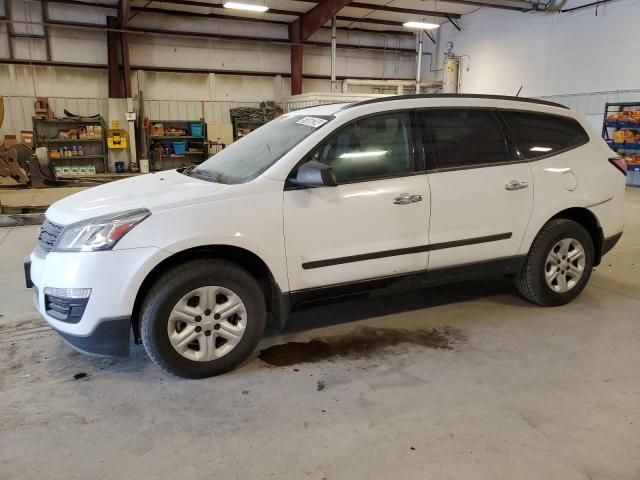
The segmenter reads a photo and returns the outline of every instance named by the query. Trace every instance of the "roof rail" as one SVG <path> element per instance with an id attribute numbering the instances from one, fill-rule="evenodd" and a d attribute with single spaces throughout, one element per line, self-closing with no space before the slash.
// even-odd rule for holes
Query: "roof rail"
<path id="1" fill-rule="evenodd" d="M 537 104 L 551 106 L 565 109 L 569 109 L 569 108 L 561 104 L 553 102 L 531 98 L 498 95 L 480 94 L 414 94 L 410 95 L 393 95 L 386 97 L 365 100 L 349 104 L 343 107 L 342 110 L 357 106 L 372 104 L 390 101 L 399 100 L 411 99 L 413 100 L 422 98 L 426 99 L 449 98 L 474 98 L 500 100 L 516 101 L 520 102 Z"/>

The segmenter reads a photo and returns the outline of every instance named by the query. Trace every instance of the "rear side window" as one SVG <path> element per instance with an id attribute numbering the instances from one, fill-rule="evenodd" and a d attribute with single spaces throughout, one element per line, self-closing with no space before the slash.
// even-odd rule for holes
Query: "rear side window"
<path id="1" fill-rule="evenodd" d="M 341 129 L 316 149 L 309 160 L 315 160 L 331 166 L 339 183 L 366 180 L 391 176 L 400 176 L 410 174 L 413 168 L 413 153 L 409 119 L 407 113 L 393 113 L 384 115 L 365 118 L 355 122 Z"/>
<path id="2" fill-rule="evenodd" d="M 494 115 L 491 111 L 480 109 L 436 109 L 421 112 L 425 144 L 425 151 L 427 155 L 432 152 L 436 167 L 442 169 L 461 167 L 469 167 L 508 162 L 510 158 L 506 141 L 501 127 Z"/>
<path id="3" fill-rule="evenodd" d="M 588 142 L 589 137 L 580 124 L 572 118 L 538 113 L 509 111 L 502 111 L 501 114 L 507 124 L 517 143 L 521 154 L 527 159 L 532 159 L 576 147 Z"/>

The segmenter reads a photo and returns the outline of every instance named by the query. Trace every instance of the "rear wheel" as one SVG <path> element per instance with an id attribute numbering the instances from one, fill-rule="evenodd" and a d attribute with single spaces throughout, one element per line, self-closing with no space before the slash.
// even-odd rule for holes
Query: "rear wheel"
<path id="1" fill-rule="evenodd" d="M 531 302 L 546 306 L 554 306 L 566 304 L 579 295 L 584 288 L 590 277 L 593 266 L 594 256 L 594 248 L 592 239 L 586 229 L 576 222 L 565 219 L 556 219 L 548 222 L 542 229 L 534 241 L 522 271 L 516 278 L 516 286 L 521 295 Z"/>
<path id="2" fill-rule="evenodd" d="M 261 338 L 266 318 L 266 308 L 263 293 L 254 278 L 239 266 L 222 260 L 196 260 L 176 267 L 162 276 L 148 294 L 142 309 L 142 321 L 141 336 L 148 355 L 160 368 L 176 376 L 187 378 L 201 378 L 221 374 L 235 367 L 249 356 Z"/>

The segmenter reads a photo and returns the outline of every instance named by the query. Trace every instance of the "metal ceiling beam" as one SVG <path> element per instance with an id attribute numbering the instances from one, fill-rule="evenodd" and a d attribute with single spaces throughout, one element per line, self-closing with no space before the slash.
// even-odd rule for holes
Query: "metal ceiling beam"
<path id="1" fill-rule="evenodd" d="M 371 9 L 371 10 L 380 11 L 411 14 L 428 17 L 445 17 L 460 18 L 461 15 L 454 13 L 447 13 L 441 10 L 440 11 L 420 10 L 380 5 L 357 2 L 353 2 L 348 6 L 356 8 Z"/>
<path id="2" fill-rule="evenodd" d="M 290 76 L 289 72 L 281 71 L 273 71 L 269 72 L 263 71 L 232 70 L 197 68 L 164 67 L 144 65 L 131 65 L 132 70 L 138 70 L 158 72 L 187 73 L 200 73 L 204 74 L 213 73 L 223 75 L 261 76 L 272 77 L 279 75 L 286 78 Z M 77 68 L 105 70 L 106 64 L 92 63 L 68 62 L 37 60 L 0 58 L 0 64 L 7 64 L 37 66 L 56 66 L 68 68 Z M 330 79 L 329 75 L 309 74 L 305 77 L 313 79 Z M 364 75 L 357 78 L 362 79 L 379 79 L 379 76 L 370 76 Z M 395 77 L 388 80 L 413 80 L 413 78 L 405 77 Z M 349 77 L 345 76 L 337 76 L 337 80 L 343 80 Z"/>
<path id="3" fill-rule="evenodd" d="M 177 16 L 205 17 L 214 18 L 219 18 L 231 15 L 220 14 L 216 12 L 199 12 L 180 10 L 151 7 L 132 7 L 132 11 L 142 13 L 142 12 L 153 13 L 164 13 L 169 12 Z M 297 17 L 301 16 L 305 12 L 298 12 L 286 10 L 273 9 L 269 9 L 268 13 Z M 236 18 L 244 20 L 245 19 L 253 19 L 262 20 L 259 16 L 254 16 L 242 17 L 238 16 Z M 223 9 L 222 4 L 216 5 L 216 9 Z M 228 9 L 224 9 L 224 11 L 229 11 Z"/>
<path id="4" fill-rule="evenodd" d="M 129 26 L 127 32 L 131 34 L 146 34 L 162 36 L 190 37 L 252 42 L 279 45 L 290 45 L 290 41 L 283 39 L 269 39 L 262 37 L 253 36 L 231 35 L 201 32 L 158 29 L 153 29 L 145 27 L 135 27 Z M 101 24 L 80 22 L 73 22 L 50 19 L 44 23 L 34 22 L 25 22 L 30 24 L 41 25 L 51 27 L 67 27 L 100 31 L 105 32 L 112 30 L 118 33 L 123 33 L 121 29 L 110 29 Z M 337 47 L 341 49 L 369 50 L 390 52 L 407 53 L 414 53 L 415 49 L 411 48 L 355 45 L 351 44 L 337 43 Z M 330 48 L 330 42 L 305 41 L 303 45 L 312 47 L 325 48 Z M 3 18 L 0 16 L 0 23 L 9 23 L 8 21 L 2 22 Z"/>
<path id="5" fill-rule="evenodd" d="M 421 10 L 386 6 L 360 2 L 350 2 L 348 6 L 356 8 L 378 11 L 382 11 L 422 16 L 430 16 L 444 18 L 450 17 L 456 19 L 461 18 L 461 15 L 454 13 L 448 13 L 440 11 Z M 177 0 L 164 0 L 156 1 L 154 0 L 150 3 L 165 3 L 177 5 L 203 7 L 206 5 L 207 8 L 220 9 L 224 8 L 222 3 L 206 3 L 197 1 Z M 285 10 L 272 8 L 270 7 L 267 13 L 285 15 L 299 17 L 306 13 L 293 10 Z M 214 13 L 208 13 L 170 10 L 174 12 L 180 12 L 184 14 L 201 15 L 217 15 Z M 140 7 L 133 7 L 133 10 L 157 11 L 162 9 L 158 8 Z M 320 3 L 315 1 L 311 2 L 317 5 Z"/>
<path id="6" fill-rule="evenodd" d="M 453 18 L 460 18 L 461 14 L 445 12 L 447 11 L 443 8 L 439 8 L 438 11 L 424 10 L 395 7 L 393 7 L 386 5 L 382 5 L 359 2 L 352 2 L 347 6 L 357 8 L 368 9 L 378 11 L 384 11 L 400 13 L 405 13 L 414 15 L 425 16 L 445 17 L 449 14 Z M 322 0 L 292 0 L 295 1 L 305 3 L 319 4 Z M 439 3 L 438 7 L 440 7 Z"/>
<path id="7" fill-rule="evenodd" d="M 345 6 L 349 4 L 352 0 L 324 0 L 302 15 L 289 25 L 289 40 L 292 44 L 291 49 L 290 63 L 291 67 L 291 95 L 302 94 L 303 68 L 303 47 L 302 43 L 323 26 L 326 22 L 335 17 L 338 12 Z"/>
<path id="8" fill-rule="evenodd" d="M 299 24 L 301 41 L 303 41 L 307 39 L 333 17 L 345 6 L 352 2 L 349 0 L 324 0 L 307 12 L 302 15 L 294 22 Z"/>
<path id="9" fill-rule="evenodd" d="M 539 1 L 513 0 L 490 0 L 486 1 L 476 0 L 441 0 L 446 3 L 482 7 L 509 10 L 522 12 L 523 11 L 539 10 L 543 11 L 544 7 Z M 309 1 L 307 0 L 295 0 L 298 1 Z"/>
<path id="10" fill-rule="evenodd" d="M 244 17 L 215 13 L 194 12 L 170 9 L 158 8 L 151 8 L 147 6 L 141 7 L 130 7 L 134 17 L 143 12 L 167 15 L 172 15 L 190 17 L 201 17 L 240 21 L 266 23 L 285 25 L 289 25 L 290 22 L 266 19 L 258 17 Z M 369 33 L 376 33 L 411 36 L 413 33 L 403 30 L 381 30 L 361 28 L 338 28 L 338 30 L 353 31 L 359 31 Z M 116 6 L 88 4 L 79 0 L 47 0 L 51 3 L 74 5 L 79 5 L 87 7 L 98 7 L 96 8 L 115 10 Z M 285 11 L 280 10 L 282 15 L 298 16 L 300 12 Z M 170 2 L 163 1 L 163 3 L 170 3 L 179 4 L 183 1 L 174 0 Z M 198 4 L 204 2 L 194 2 Z M 210 6 L 214 4 L 206 4 Z"/>
<path id="11" fill-rule="evenodd" d="M 461 29 L 459 25 L 449 16 L 447 16 L 448 21 L 459 31 L 461 31 Z"/>
<path id="12" fill-rule="evenodd" d="M 529 11 L 533 9 L 544 10 L 544 6 L 540 4 L 537 0 L 487 0 L 486 2 L 483 0 L 442 0 L 442 4 L 438 3 L 439 16 L 443 16 L 447 13 L 455 18 L 459 18 L 460 14 L 454 14 L 446 12 L 446 3 L 480 7 L 485 7 L 517 11 Z M 377 9 L 383 11 L 393 11 L 388 9 L 394 7 L 388 7 L 384 5 L 377 5 Z M 306 3 L 318 3 L 322 0 L 291 0 Z M 354 2 L 349 6 L 354 6 Z"/>

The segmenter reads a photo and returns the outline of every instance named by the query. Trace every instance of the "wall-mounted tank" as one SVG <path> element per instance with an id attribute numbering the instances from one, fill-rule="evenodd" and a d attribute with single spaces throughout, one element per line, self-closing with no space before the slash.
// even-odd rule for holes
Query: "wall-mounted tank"
<path id="1" fill-rule="evenodd" d="M 447 42 L 447 49 L 445 53 L 443 69 L 443 93 L 459 93 L 460 77 L 460 68 L 461 58 L 456 56 L 453 52 L 453 42 Z"/>

